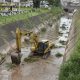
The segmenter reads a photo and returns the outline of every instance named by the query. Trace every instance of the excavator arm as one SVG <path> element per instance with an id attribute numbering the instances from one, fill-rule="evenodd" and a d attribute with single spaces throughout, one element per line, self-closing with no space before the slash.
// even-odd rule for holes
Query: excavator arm
<path id="1" fill-rule="evenodd" d="M 29 31 L 24 31 L 26 30 L 23 31 L 18 28 L 16 30 L 16 47 L 17 51 L 15 53 L 14 51 L 14 55 L 12 52 L 11 57 L 12 63 L 17 64 L 19 65 L 21 62 L 21 54 L 20 56 L 21 52 L 20 54 L 21 50 L 21 43 L 22 41 L 21 40 L 22 36 L 28 36 L 30 40 L 29 40 L 31 44 L 31 50 L 32 54 L 30 55 L 37 55 L 35 54 L 42 56 L 44 57 L 42 58 L 47 58 L 50 54 L 50 52 L 54 45 L 48 41 L 43 40 L 45 41 L 39 41 L 38 36 L 37 34 Z"/>
<path id="2" fill-rule="evenodd" d="M 20 52 L 21 52 L 21 31 L 18 27 L 16 30 L 16 43 L 17 51 Z"/>
<path id="3" fill-rule="evenodd" d="M 48 41 L 48 43 L 47 41 L 48 47 L 45 49 L 44 54 L 45 54 L 49 51 L 54 47 L 54 44 L 53 44 Z"/>
<path id="4" fill-rule="evenodd" d="M 38 35 L 32 32 L 28 31 L 21 31 L 18 27 L 16 30 L 16 43 L 17 51 L 20 52 L 21 52 L 21 37 L 26 35 L 27 36 L 30 38 L 30 42 L 32 46 L 31 49 L 33 52 L 37 47 L 38 43 L 39 39 L 38 40 Z"/>

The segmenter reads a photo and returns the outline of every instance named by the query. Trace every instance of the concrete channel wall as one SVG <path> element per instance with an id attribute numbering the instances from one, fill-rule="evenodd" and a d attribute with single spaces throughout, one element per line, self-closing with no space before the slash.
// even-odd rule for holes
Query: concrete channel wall
<path id="1" fill-rule="evenodd" d="M 63 62 L 67 61 L 70 57 L 70 56 L 72 53 L 75 47 L 77 35 L 79 35 L 75 33 L 77 33 L 77 30 L 75 26 L 74 26 L 76 14 L 76 12 L 73 17 L 73 19 L 72 24 L 70 29 L 68 41 L 65 49 L 65 53 L 63 58 Z"/>
<path id="2" fill-rule="evenodd" d="M 4 49 L 10 45 L 12 44 L 10 43 L 13 43 L 15 39 L 16 36 L 15 35 L 16 28 L 18 27 L 22 29 L 26 29 L 30 27 L 30 29 L 33 29 L 33 27 L 37 27 L 38 26 L 42 23 L 47 20 L 47 21 L 50 20 L 51 16 L 50 18 L 51 15 L 47 13 L 45 14 L 44 14 L 32 17 L 28 19 L 24 20 L 22 20 L 10 23 L 3 26 L 0 26 L 0 51 Z"/>

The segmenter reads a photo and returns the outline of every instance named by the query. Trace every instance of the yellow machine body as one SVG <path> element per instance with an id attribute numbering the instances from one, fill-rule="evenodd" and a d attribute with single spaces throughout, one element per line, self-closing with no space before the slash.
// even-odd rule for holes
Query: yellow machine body
<path id="1" fill-rule="evenodd" d="M 26 31 L 21 31 L 18 27 L 16 30 L 16 43 L 17 51 L 19 51 L 20 53 L 21 49 L 21 37 L 26 35 L 27 36 L 30 38 L 31 48 L 32 52 L 33 51 L 37 48 L 38 42 L 38 38 L 37 34 L 36 34 L 32 32 Z"/>
<path id="2" fill-rule="evenodd" d="M 21 37 L 26 35 L 27 36 L 30 38 L 31 48 L 31 52 L 41 53 L 42 50 L 39 50 L 38 51 L 39 46 L 41 49 L 43 49 L 43 45 L 41 48 L 39 45 L 39 44 L 42 45 L 40 43 L 47 45 L 47 46 L 42 53 L 45 54 L 50 51 L 53 47 L 54 45 L 48 41 L 43 41 L 45 42 L 42 41 L 40 42 L 37 34 L 29 31 L 21 31 L 18 27 L 16 30 L 16 41 L 17 51 L 20 52 L 21 50 Z"/>

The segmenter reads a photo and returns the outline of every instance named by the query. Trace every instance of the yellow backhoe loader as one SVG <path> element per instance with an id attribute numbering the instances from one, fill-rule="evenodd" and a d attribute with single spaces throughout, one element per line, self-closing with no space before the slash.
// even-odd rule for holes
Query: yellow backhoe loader
<path id="1" fill-rule="evenodd" d="M 45 40 L 39 41 L 38 34 L 35 33 L 30 31 L 23 31 L 18 28 L 16 30 L 16 48 L 17 46 L 15 54 L 12 53 L 11 56 L 12 63 L 16 64 L 20 64 L 21 60 L 21 54 L 20 56 L 21 50 L 21 41 L 22 43 L 21 38 L 22 36 L 26 36 L 29 37 L 30 40 L 29 40 L 31 44 L 31 52 L 30 56 L 37 56 L 35 55 L 39 56 L 43 56 L 41 57 L 46 58 L 50 55 L 51 49 L 55 46 L 47 40 Z"/>

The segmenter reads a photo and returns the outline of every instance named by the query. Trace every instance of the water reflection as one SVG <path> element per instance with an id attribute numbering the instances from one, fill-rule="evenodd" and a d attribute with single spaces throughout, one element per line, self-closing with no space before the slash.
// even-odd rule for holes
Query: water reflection
<path id="1" fill-rule="evenodd" d="M 12 80 L 22 80 L 22 77 L 21 70 L 20 66 L 15 67 L 12 71 L 12 72 L 11 76 Z"/>

